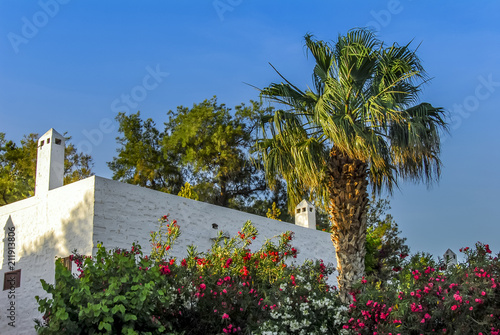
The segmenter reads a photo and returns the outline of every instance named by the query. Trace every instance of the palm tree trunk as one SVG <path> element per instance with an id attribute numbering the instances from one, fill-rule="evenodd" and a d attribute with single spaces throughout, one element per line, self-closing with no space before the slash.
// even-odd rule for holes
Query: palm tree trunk
<path id="1" fill-rule="evenodd" d="M 328 183 L 330 200 L 328 209 L 331 223 L 331 238 L 336 251 L 339 291 L 341 300 L 345 302 L 352 301 L 352 285 L 364 276 L 365 264 L 366 219 L 366 214 L 368 199 L 367 187 L 368 183 L 368 172 L 366 163 L 359 160 L 353 160 L 334 146 L 330 153 Z"/>

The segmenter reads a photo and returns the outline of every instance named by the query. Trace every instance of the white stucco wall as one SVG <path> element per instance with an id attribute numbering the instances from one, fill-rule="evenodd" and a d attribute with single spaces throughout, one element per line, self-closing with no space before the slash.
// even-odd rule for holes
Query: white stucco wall
<path id="1" fill-rule="evenodd" d="M 55 258 L 68 256 L 74 248 L 78 248 L 81 252 L 90 254 L 92 250 L 92 232 L 94 185 L 95 179 L 92 177 L 69 185 L 49 191 L 42 196 L 37 196 L 8 205 L 0 207 L 0 226 L 3 234 L 4 246 L 1 251 L 2 261 L 0 272 L 0 278 L 3 286 L 4 273 L 10 271 L 7 265 L 7 244 L 5 243 L 6 231 L 8 227 L 15 226 L 15 242 L 16 260 L 15 269 L 21 269 L 21 286 L 15 289 L 15 299 L 9 299 L 7 291 L 0 291 L 0 335 L 35 334 L 33 318 L 41 318 L 37 310 L 38 306 L 34 297 L 37 295 L 44 296 L 40 281 L 41 277 L 52 284 L 54 280 Z M 8 310 L 11 301 L 15 301 L 15 328 L 9 326 Z"/>
<path id="2" fill-rule="evenodd" d="M 171 255 L 181 257 L 186 255 L 187 246 L 191 244 L 196 245 L 199 251 L 207 251 L 213 243 L 212 239 L 218 232 L 211 227 L 214 222 L 218 225 L 218 229 L 233 236 L 238 232 L 247 220 L 251 220 L 259 232 L 259 237 L 252 245 L 254 250 L 259 248 L 264 240 L 280 234 L 286 231 L 295 231 L 295 237 L 291 244 L 300 251 L 296 260 L 300 264 L 306 259 L 322 259 L 327 263 L 336 264 L 334 248 L 330 239 L 330 234 L 324 232 L 306 228 L 230 209 L 151 190 L 102 178 L 96 176 L 94 235 L 94 245 L 102 241 L 106 247 L 122 247 L 131 248 L 133 241 L 138 241 L 145 253 L 150 252 L 149 232 L 158 230 L 158 217 L 168 214 L 171 220 L 177 220 L 181 230 L 181 236 L 171 250 Z"/>

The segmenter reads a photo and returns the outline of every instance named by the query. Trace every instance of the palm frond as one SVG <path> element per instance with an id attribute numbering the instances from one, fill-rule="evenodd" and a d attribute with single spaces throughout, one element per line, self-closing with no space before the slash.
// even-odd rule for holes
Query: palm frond
<path id="1" fill-rule="evenodd" d="M 286 106 L 290 110 L 276 112 L 275 117 L 265 120 L 264 133 L 269 135 L 259 143 L 259 150 L 270 160 L 267 167 L 272 175 L 282 174 L 291 188 L 296 186 L 300 188 L 291 198 L 306 193 L 322 194 L 321 184 L 324 180 L 324 163 L 327 159 L 328 149 L 335 148 L 351 158 L 367 163 L 372 189 L 379 190 L 385 188 L 391 191 L 400 178 L 430 183 L 439 177 L 441 165 L 439 158 L 440 150 L 440 132 L 447 129 L 443 110 L 426 103 L 419 103 L 419 95 L 423 85 L 428 79 L 420 60 L 410 44 L 385 46 L 378 40 L 373 32 L 366 29 L 353 29 L 345 35 L 340 35 L 333 44 L 318 40 L 309 34 L 304 37 L 305 45 L 315 61 L 312 77 L 312 88 L 301 89 L 291 83 L 273 67 L 284 82 L 272 84 L 260 91 L 262 97 Z"/>

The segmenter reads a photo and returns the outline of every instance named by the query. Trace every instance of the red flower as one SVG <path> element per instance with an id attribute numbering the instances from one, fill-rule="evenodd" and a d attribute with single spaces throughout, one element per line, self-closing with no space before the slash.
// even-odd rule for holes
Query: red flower
<path id="1" fill-rule="evenodd" d="M 171 272 L 168 266 L 166 265 L 160 265 L 160 271 L 163 275 L 167 275 Z"/>
<path id="2" fill-rule="evenodd" d="M 227 268 L 231 265 L 232 261 L 232 259 L 231 258 L 227 259 L 227 260 L 224 266 L 226 268 Z"/>
<path id="3" fill-rule="evenodd" d="M 241 271 L 239 272 L 243 274 L 243 276 L 248 276 L 249 272 L 246 266 L 243 266 L 243 269 L 239 270 Z"/>

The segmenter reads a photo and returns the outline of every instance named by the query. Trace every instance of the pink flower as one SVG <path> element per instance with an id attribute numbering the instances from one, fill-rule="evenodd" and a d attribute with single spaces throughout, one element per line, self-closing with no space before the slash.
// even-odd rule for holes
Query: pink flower
<path id="1" fill-rule="evenodd" d="M 225 313 L 222 315 L 222 319 L 229 319 L 229 315 L 226 313 Z"/>
<path id="2" fill-rule="evenodd" d="M 459 307 L 457 305 L 453 305 L 451 308 L 453 311 L 457 309 Z"/>
<path id="3" fill-rule="evenodd" d="M 206 286 L 203 282 L 201 285 L 200 283 L 200 288 L 201 290 L 205 290 L 206 288 Z"/>

